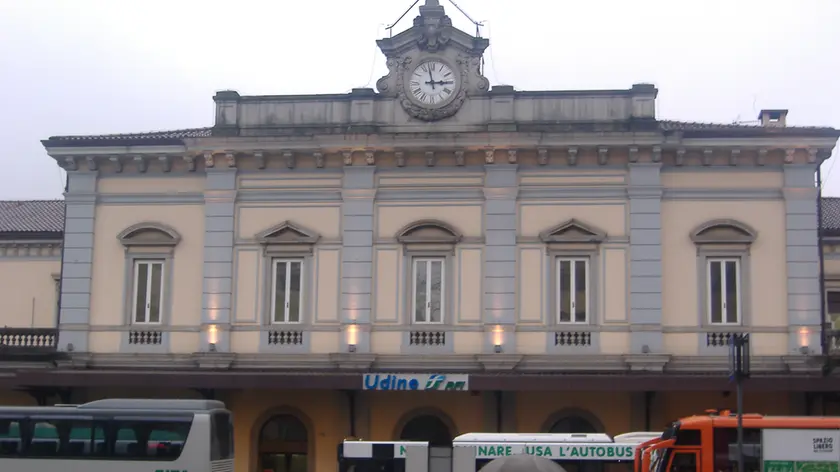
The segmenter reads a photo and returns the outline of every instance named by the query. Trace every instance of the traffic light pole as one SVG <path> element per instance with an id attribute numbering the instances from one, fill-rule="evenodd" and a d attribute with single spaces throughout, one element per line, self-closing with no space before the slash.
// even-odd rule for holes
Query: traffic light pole
<path id="1" fill-rule="evenodd" d="M 744 465 L 743 438 L 743 400 L 742 383 L 744 379 L 750 376 L 749 334 L 741 333 L 733 333 L 730 338 L 729 342 L 730 346 L 730 381 L 734 380 L 736 384 L 737 436 L 738 462 L 738 472 L 745 472 Z"/>

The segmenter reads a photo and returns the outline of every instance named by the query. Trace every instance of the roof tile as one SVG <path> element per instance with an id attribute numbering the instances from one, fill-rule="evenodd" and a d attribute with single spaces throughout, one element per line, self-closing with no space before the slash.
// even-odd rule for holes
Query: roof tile
<path id="1" fill-rule="evenodd" d="M 65 204 L 63 200 L 6 200 L 0 202 L 0 233 L 24 233 L 63 232 L 64 226 L 64 212 Z"/>
<path id="2" fill-rule="evenodd" d="M 713 130 L 760 129 L 765 129 L 769 131 L 788 130 L 833 130 L 833 128 L 828 127 L 806 126 L 767 127 L 760 124 L 732 123 L 727 124 L 723 123 L 693 122 L 688 121 L 658 120 L 660 128 L 665 131 L 696 131 Z"/>
<path id="3" fill-rule="evenodd" d="M 49 140 L 60 141 L 86 141 L 95 140 L 100 141 L 119 140 L 138 140 L 177 139 L 181 139 L 203 137 L 207 137 L 211 136 L 212 128 L 207 127 L 195 128 L 137 133 L 113 134 L 95 135 L 82 135 L 54 136 L 49 138 Z"/>

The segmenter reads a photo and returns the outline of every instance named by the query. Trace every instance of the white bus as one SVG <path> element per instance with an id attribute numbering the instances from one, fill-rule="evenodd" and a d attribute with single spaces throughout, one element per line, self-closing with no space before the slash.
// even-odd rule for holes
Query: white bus
<path id="1" fill-rule="evenodd" d="M 141 399 L 105 399 L 78 405 L 60 405 L 49 407 L 0 407 L 0 472 L 38 472 L 52 470 L 67 472 L 211 472 L 233 472 L 233 429 L 232 416 L 221 401 L 202 400 Z"/>
<path id="2" fill-rule="evenodd" d="M 345 440 L 339 445 L 338 458 L 338 472 L 427 472 L 431 471 L 429 443 L 424 441 L 367 441 Z"/>
<path id="3" fill-rule="evenodd" d="M 632 432 L 612 437 L 602 433 L 471 433 L 456 437 L 453 441 L 453 465 L 452 472 L 477 472 L 486 464 L 496 458 L 520 454 L 529 454 L 544 457 L 559 463 L 568 472 L 632 472 L 635 447 L 645 441 L 662 434 L 654 432 Z"/>

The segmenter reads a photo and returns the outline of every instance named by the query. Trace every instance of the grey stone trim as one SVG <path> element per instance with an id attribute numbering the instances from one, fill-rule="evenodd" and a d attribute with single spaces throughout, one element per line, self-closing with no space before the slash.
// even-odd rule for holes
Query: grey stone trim
<path id="1" fill-rule="evenodd" d="M 601 185 L 597 187 L 584 187 L 578 188 L 557 186 L 544 188 L 534 187 L 521 187 L 519 191 L 519 200 L 551 200 L 574 199 L 599 200 L 622 200 L 626 198 L 626 186 L 622 184 L 614 184 L 612 185 Z"/>
<path id="2" fill-rule="evenodd" d="M 630 268 L 629 293 L 630 323 L 636 325 L 651 325 L 657 327 L 659 332 L 644 331 L 644 335 L 635 332 L 631 333 L 630 350 L 632 354 L 645 353 L 661 353 L 663 348 L 661 331 L 662 319 L 662 259 L 661 236 L 661 163 L 643 163 L 641 164 L 628 164 L 629 172 L 629 183 L 628 192 L 629 198 Z"/>
<path id="3" fill-rule="evenodd" d="M 65 194 L 66 214 L 64 225 L 65 238 L 63 248 L 64 256 L 61 278 L 61 299 L 58 346 L 59 351 L 88 352 L 88 332 L 72 332 L 61 329 L 63 324 L 88 324 L 90 319 L 90 311 L 94 238 L 95 206 L 95 196 L 98 172 L 72 172 L 67 173 L 67 190 Z"/>
<path id="4" fill-rule="evenodd" d="M 237 197 L 239 202 L 256 203 L 298 202 L 305 203 L 340 203 L 342 200 L 341 191 L 337 189 L 313 190 L 246 190 L 239 190 Z"/>
<path id="5" fill-rule="evenodd" d="M 235 208 L 237 173 L 236 168 L 207 168 L 206 172 L 205 191 L 205 224 L 204 243 L 202 325 L 216 325 L 218 333 L 226 333 L 231 320 L 232 283 L 233 277 L 233 242 L 235 226 Z M 217 343 L 217 350 L 225 349 L 227 342 Z"/>
<path id="6" fill-rule="evenodd" d="M 0 241 L 0 260 L 18 260 L 22 259 L 31 260 L 53 260 L 60 259 L 63 248 L 61 240 L 10 240 L 6 241 Z"/>
<path id="7" fill-rule="evenodd" d="M 388 189 L 378 189 L 376 197 L 377 201 L 396 201 L 400 202 L 409 201 L 458 201 L 481 200 L 483 197 L 483 192 L 481 188 L 469 189 L 434 188 L 424 189 L 403 189 L 392 188 Z"/>
<path id="8" fill-rule="evenodd" d="M 663 190 L 662 200 L 716 201 L 755 201 L 778 200 L 784 199 L 782 189 L 774 188 L 721 189 L 717 188 L 670 188 Z"/>
<path id="9" fill-rule="evenodd" d="M 485 324 L 516 324 L 516 258 L 516 245 L 517 223 L 518 166 L 507 164 L 485 164 L 485 189 L 484 224 L 485 238 L 484 263 L 483 304 L 483 320 Z"/>
<path id="10" fill-rule="evenodd" d="M 345 166 L 342 184 L 342 211 L 341 292 L 340 319 L 343 324 L 353 323 L 363 325 L 371 323 L 373 271 L 374 198 L 376 166 L 362 167 Z M 363 345 L 357 345 L 357 352 L 362 352 Z"/>
<path id="11" fill-rule="evenodd" d="M 200 205 L 204 204 L 204 194 L 197 192 L 193 193 L 167 194 L 101 194 L 96 197 L 97 204 L 102 205 L 117 205 L 121 206 L 132 205 Z"/>
<path id="12" fill-rule="evenodd" d="M 800 327 L 804 327 L 803 340 L 809 343 L 810 349 L 815 350 L 820 346 L 821 305 L 820 300 L 819 260 L 817 238 L 817 213 L 814 165 L 785 165 L 784 170 L 786 225 L 786 258 L 788 281 L 788 320 L 791 331 L 789 337 L 789 352 L 793 355 L 800 355 Z"/>

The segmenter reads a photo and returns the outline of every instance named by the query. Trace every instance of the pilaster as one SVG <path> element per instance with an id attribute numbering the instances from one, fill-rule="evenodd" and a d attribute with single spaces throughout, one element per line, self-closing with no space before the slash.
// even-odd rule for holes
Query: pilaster
<path id="1" fill-rule="evenodd" d="M 202 350 L 207 350 L 209 343 L 215 342 L 216 352 L 228 352 L 230 348 L 229 338 L 230 334 L 233 266 L 233 246 L 235 222 L 235 209 L 237 169 L 233 167 L 223 168 L 206 168 L 205 195 L 205 224 L 203 258 L 203 269 Z"/>
<path id="2" fill-rule="evenodd" d="M 801 348 L 807 347 L 811 354 L 820 352 L 821 310 L 820 306 L 819 257 L 817 234 L 817 190 L 815 186 L 815 166 L 808 164 L 803 165 L 792 164 L 784 166 L 784 185 L 786 240 L 786 255 L 788 302 L 789 354 L 802 354 Z"/>
<path id="3" fill-rule="evenodd" d="M 487 164 L 485 168 L 485 178 L 484 191 L 485 195 L 484 218 L 485 241 L 483 293 L 484 319 L 484 325 L 514 325 L 516 321 L 515 287 L 516 273 L 516 230 L 517 224 L 518 164 Z M 491 343 L 485 343 L 485 350 L 492 349 Z"/>
<path id="4" fill-rule="evenodd" d="M 341 319 L 346 332 L 347 325 L 356 324 L 355 331 L 360 334 L 368 333 L 371 319 L 373 272 L 373 240 L 374 226 L 375 166 L 357 167 L 345 166 L 342 191 L 342 244 L 341 267 Z M 361 335 L 357 337 L 356 352 L 370 352 L 369 336 Z"/>
<path id="5" fill-rule="evenodd" d="M 662 260 L 661 237 L 661 201 L 662 193 L 660 173 L 662 163 L 630 163 L 629 168 L 629 183 L 628 187 L 629 205 L 630 259 L 630 312 L 629 316 L 631 333 L 630 348 L 632 354 L 662 352 Z"/>
<path id="6" fill-rule="evenodd" d="M 96 190 L 98 173 L 94 172 L 68 171 L 67 176 L 67 190 L 65 194 L 66 215 L 64 226 L 63 264 L 61 275 L 61 302 L 59 318 L 59 327 L 58 349 L 62 351 L 88 352 L 88 343 L 92 278 Z"/>

